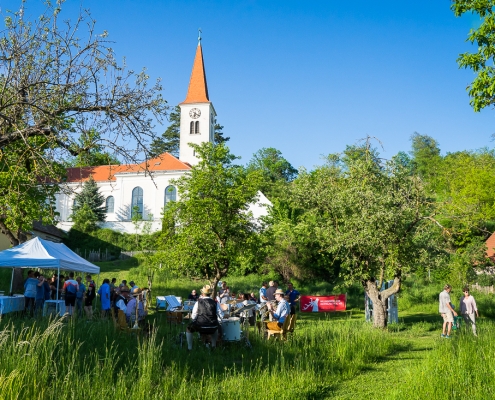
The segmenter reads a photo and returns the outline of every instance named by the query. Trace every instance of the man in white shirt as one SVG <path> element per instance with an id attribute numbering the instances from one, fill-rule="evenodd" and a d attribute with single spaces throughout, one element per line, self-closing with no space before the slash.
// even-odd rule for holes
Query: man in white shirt
<path id="1" fill-rule="evenodd" d="M 451 305 L 450 293 L 452 289 L 450 285 L 446 284 L 443 291 L 439 294 L 439 312 L 443 319 L 443 328 L 441 336 L 443 338 L 450 338 L 450 335 L 453 322 L 453 317 L 458 315 Z"/>
<path id="2" fill-rule="evenodd" d="M 212 347 L 215 347 L 222 321 L 223 313 L 218 303 L 216 302 L 210 297 L 212 292 L 211 287 L 207 285 L 201 289 L 201 296 L 195 304 L 193 308 L 191 316 L 192 322 L 187 328 L 186 337 L 188 346 L 188 350 L 192 350 L 193 338 L 193 332 L 197 332 L 207 334 L 211 334 Z"/>
<path id="3" fill-rule="evenodd" d="M 117 295 L 115 303 L 115 310 L 117 314 L 119 310 L 120 310 L 126 313 L 127 308 L 127 304 L 129 300 L 129 289 L 125 288 L 124 288 L 119 292 L 121 293 Z"/>

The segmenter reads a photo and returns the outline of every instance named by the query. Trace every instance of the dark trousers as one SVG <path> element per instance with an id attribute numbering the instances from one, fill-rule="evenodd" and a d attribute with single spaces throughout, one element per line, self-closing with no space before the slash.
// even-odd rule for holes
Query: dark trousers
<path id="1" fill-rule="evenodd" d="M 29 315 L 32 315 L 35 307 L 35 298 L 27 297 L 25 297 L 25 313 L 29 313 Z"/>

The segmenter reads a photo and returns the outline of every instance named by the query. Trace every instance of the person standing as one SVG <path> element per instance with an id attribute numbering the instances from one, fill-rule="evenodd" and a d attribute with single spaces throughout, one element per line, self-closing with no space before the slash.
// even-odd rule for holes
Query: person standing
<path id="1" fill-rule="evenodd" d="M 267 282 L 263 281 L 262 284 L 262 285 L 259 291 L 259 301 L 260 303 L 264 303 L 268 300 L 267 297 Z"/>
<path id="2" fill-rule="evenodd" d="M 298 291 L 294 289 L 293 285 L 290 281 L 288 284 L 288 290 L 284 294 L 288 297 L 288 301 L 290 306 L 290 315 L 291 315 L 295 314 L 296 306 L 296 304 L 299 300 L 301 295 Z"/>
<path id="3" fill-rule="evenodd" d="M 276 281 L 271 281 L 270 280 L 268 290 L 267 288 L 266 293 L 267 301 L 274 301 L 275 299 L 275 298 L 274 294 L 276 290 L 276 286 L 275 285 Z"/>
<path id="4" fill-rule="evenodd" d="M 35 301 L 37 290 L 37 286 L 39 282 L 37 278 L 34 277 L 34 271 L 30 270 L 29 269 L 27 278 L 24 284 L 25 312 L 32 316 L 34 309 L 35 305 Z"/>
<path id="5" fill-rule="evenodd" d="M 218 295 L 221 304 L 226 304 L 230 299 L 230 291 L 228 287 L 227 286 L 226 281 L 223 281 L 222 284 L 221 288 L 218 293 L 220 293 Z"/>
<path id="6" fill-rule="evenodd" d="M 439 294 L 439 312 L 443 319 L 443 328 L 441 336 L 443 338 L 450 338 L 451 330 L 453 322 L 453 317 L 458 315 L 451 305 L 450 293 L 452 289 L 450 285 L 446 284 L 443 291 Z"/>
<path id="7" fill-rule="evenodd" d="M 76 279 L 76 280 L 78 284 L 79 288 L 76 294 L 76 312 L 78 317 L 82 317 L 83 311 L 83 305 L 84 295 L 86 290 L 86 286 L 82 283 L 82 279 L 79 275 Z"/>
<path id="8" fill-rule="evenodd" d="M 466 285 L 463 290 L 464 295 L 460 300 L 460 312 L 466 324 L 466 325 L 471 324 L 472 329 L 474 336 L 477 336 L 475 316 L 479 318 L 478 310 L 476 304 L 474 297 L 469 293 L 469 289 Z"/>
<path id="9" fill-rule="evenodd" d="M 86 278 L 87 286 L 87 290 L 86 295 L 84 301 L 84 309 L 86 313 L 87 319 L 90 320 L 93 318 L 93 301 L 96 296 L 96 287 L 94 282 L 92 279 L 91 275 L 87 275 Z"/>
<path id="10" fill-rule="evenodd" d="M 109 279 L 104 279 L 103 282 L 98 291 L 99 296 L 100 294 L 101 306 L 101 317 L 104 318 L 107 316 L 111 307 L 110 294 L 110 283 Z"/>
<path id="11" fill-rule="evenodd" d="M 115 300 L 116 294 L 116 287 L 117 289 L 116 283 L 117 279 L 113 277 L 110 283 L 110 294 L 111 304 L 113 305 Z"/>
<path id="12" fill-rule="evenodd" d="M 45 285 L 48 285 L 43 275 L 41 273 L 38 277 L 38 282 L 36 288 L 35 309 L 36 315 L 39 316 L 43 313 L 42 312 L 45 300 Z M 48 286 L 48 290 L 50 290 L 49 288 Z"/>
<path id="13" fill-rule="evenodd" d="M 78 282 L 74 278 L 74 272 L 70 272 L 68 278 L 65 282 L 63 287 L 63 291 L 65 294 L 65 300 L 66 312 L 71 316 L 73 315 L 73 311 L 75 307 L 77 293 L 79 289 Z"/>

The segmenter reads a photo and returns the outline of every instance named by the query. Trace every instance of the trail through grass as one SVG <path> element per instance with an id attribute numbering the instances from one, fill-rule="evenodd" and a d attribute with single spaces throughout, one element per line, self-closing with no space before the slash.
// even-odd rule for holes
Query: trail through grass
<path id="1" fill-rule="evenodd" d="M 412 368 L 417 367 L 425 361 L 426 355 L 435 347 L 438 335 L 436 332 L 424 336 L 416 337 L 412 336 L 408 337 L 401 334 L 397 335 L 395 338 L 401 345 L 396 347 L 396 351 L 367 366 L 361 373 L 350 379 L 344 381 L 335 386 L 335 391 L 328 398 L 339 400 L 347 400 L 359 398 L 366 399 L 397 399 L 397 387 L 404 384 L 404 377 Z"/>

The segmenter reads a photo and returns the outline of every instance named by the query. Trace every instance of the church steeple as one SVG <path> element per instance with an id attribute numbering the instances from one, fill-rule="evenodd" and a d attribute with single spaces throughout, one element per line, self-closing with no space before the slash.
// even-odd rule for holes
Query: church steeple
<path id="1" fill-rule="evenodd" d="M 198 164 L 199 160 L 196 156 L 195 151 L 188 145 L 192 143 L 199 145 L 205 142 L 214 142 L 214 130 L 216 113 L 212 103 L 209 98 L 203 58 L 201 42 L 201 35 L 198 42 L 187 94 L 186 99 L 179 105 L 181 109 L 180 136 L 180 144 L 179 159 L 192 165 Z"/>
<path id="2" fill-rule="evenodd" d="M 187 95 L 185 100 L 184 100 L 183 104 L 192 103 L 200 103 L 209 102 L 208 90 L 204 65 L 201 42 L 201 36 L 199 39 L 192 71 Z"/>

